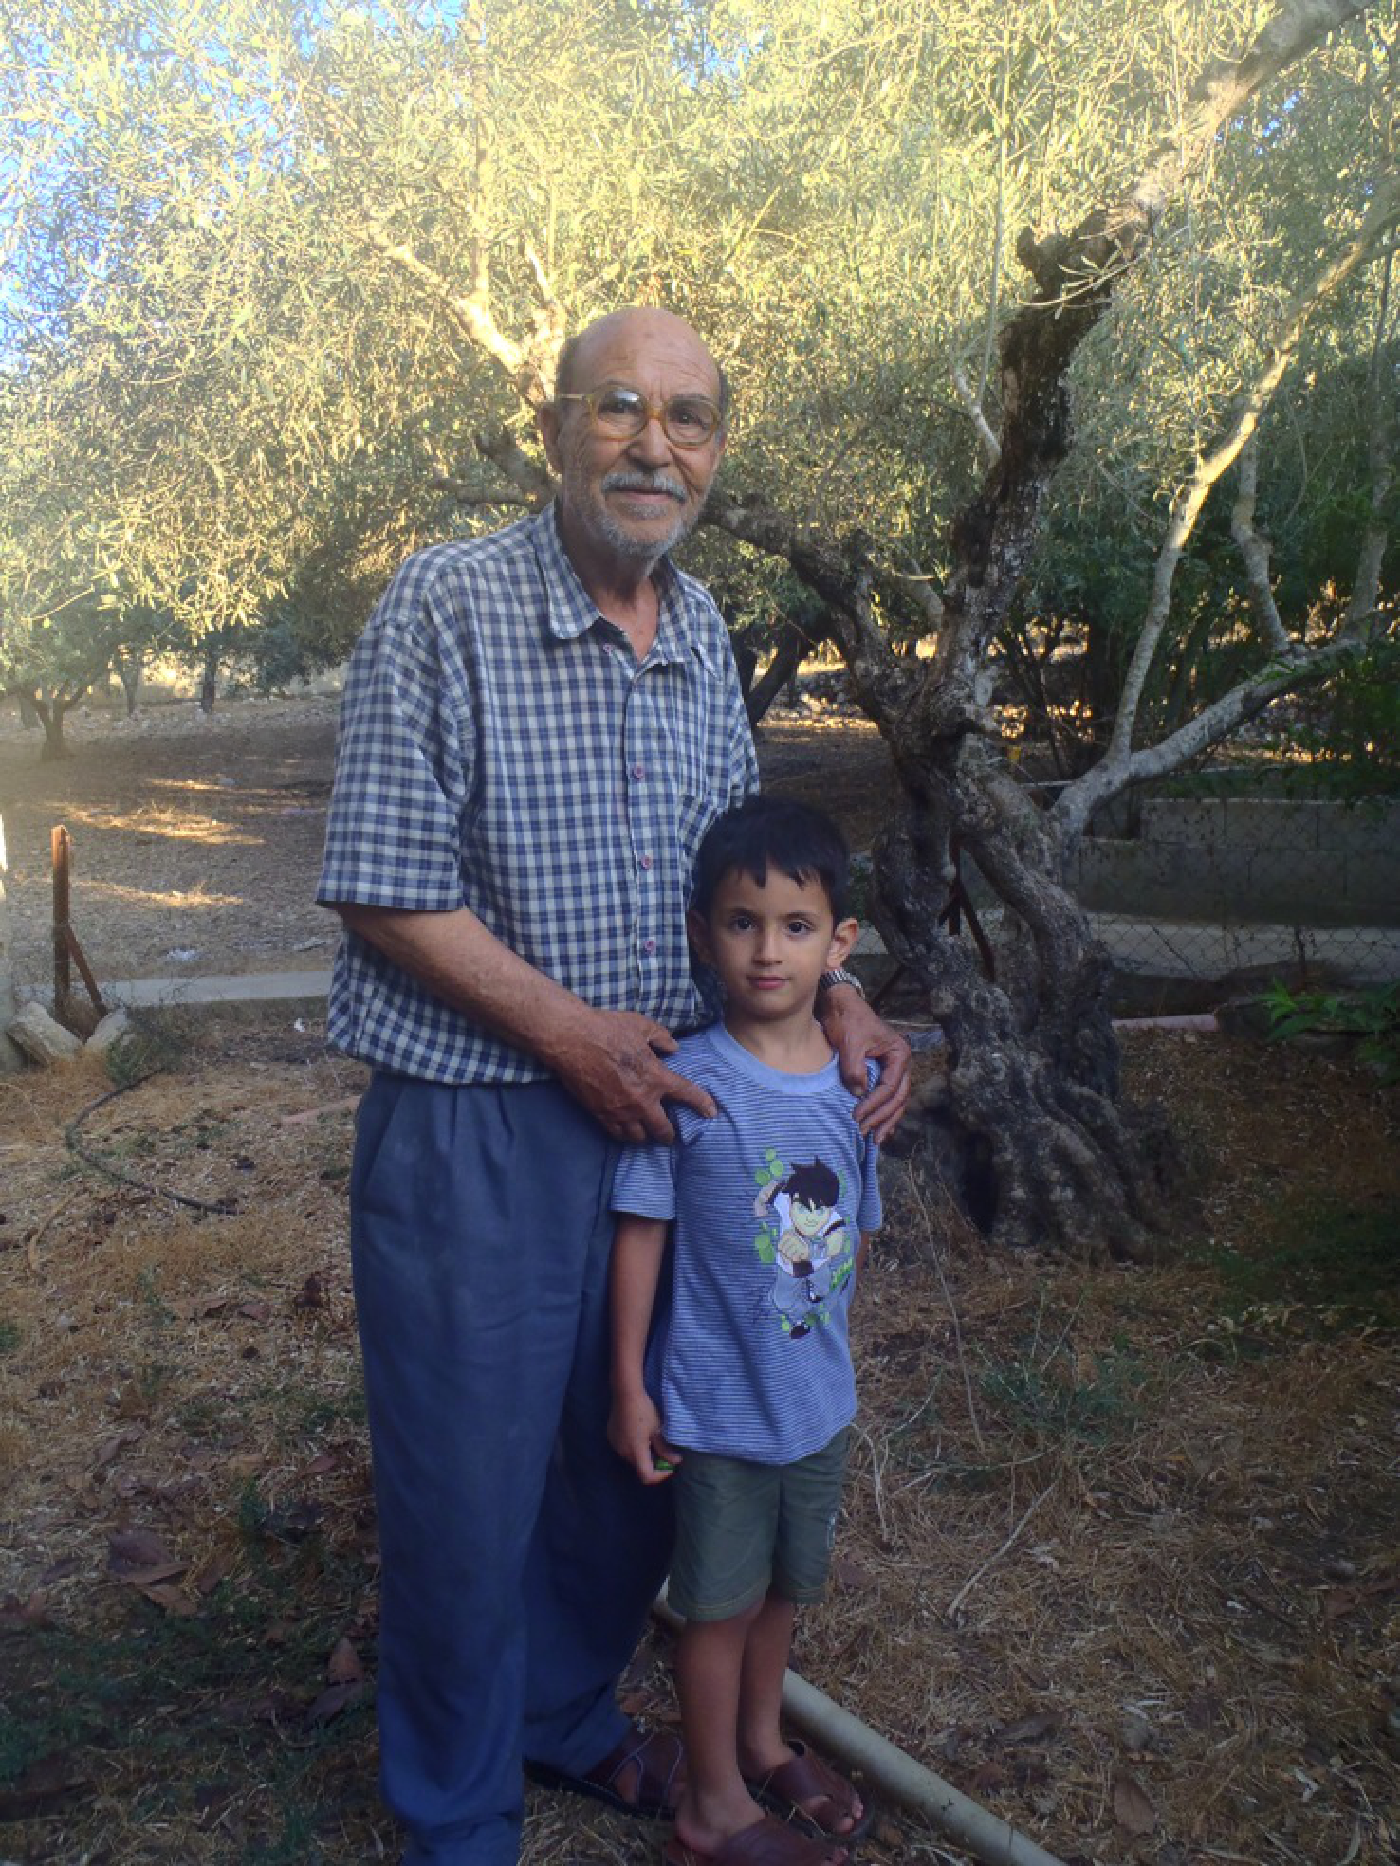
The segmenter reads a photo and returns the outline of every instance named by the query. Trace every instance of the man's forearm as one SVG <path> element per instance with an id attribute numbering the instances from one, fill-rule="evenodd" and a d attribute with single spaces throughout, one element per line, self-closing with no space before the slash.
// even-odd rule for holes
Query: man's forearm
<path id="1" fill-rule="evenodd" d="M 335 907 L 345 925 L 445 1002 L 467 1013 L 474 1021 L 550 1065 L 562 1039 L 588 1017 L 588 1007 L 565 987 L 543 974 L 497 939 L 474 913 L 466 907 L 447 912 L 418 912 L 345 903 Z"/>

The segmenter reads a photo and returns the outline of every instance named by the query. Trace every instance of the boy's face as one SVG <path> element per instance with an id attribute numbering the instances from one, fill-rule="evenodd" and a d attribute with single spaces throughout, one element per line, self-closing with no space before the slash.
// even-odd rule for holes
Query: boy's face
<path id="1" fill-rule="evenodd" d="M 798 883 L 771 863 L 762 885 L 745 872 L 731 871 L 721 878 L 713 893 L 708 920 L 693 912 L 690 917 L 690 934 L 702 958 L 713 966 L 724 985 L 729 1013 L 767 1024 L 811 1017 L 822 972 L 842 964 L 853 946 L 857 930 L 854 919 L 836 924 L 827 893 L 817 878 Z"/>

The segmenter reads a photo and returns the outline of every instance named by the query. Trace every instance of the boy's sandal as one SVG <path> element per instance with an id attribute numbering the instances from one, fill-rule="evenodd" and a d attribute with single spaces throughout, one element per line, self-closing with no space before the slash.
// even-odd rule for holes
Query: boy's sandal
<path id="1" fill-rule="evenodd" d="M 664 1852 L 665 1866 L 848 1866 L 849 1856 L 843 1847 L 808 1836 L 789 1824 L 766 1816 L 761 1820 L 740 1830 L 713 1853 L 701 1853 L 676 1838 L 667 1843 Z"/>
<path id="2" fill-rule="evenodd" d="M 852 1784 L 804 1744 L 793 1739 L 791 1746 L 796 1754 L 764 1777 L 747 1781 L 754 1798 L 768 1810 L 817 1837 L 839 1842 L 852 1842 L 862 1837 L 873 1821 L 873 1809 L 867 1804 L 858 1817 L 856 1813 L 858 1798 Z M 853 1824 L 844 1830 L 834 1824 L 844 1818 Z"/>
<path id="3" fill-rule="evenodd" d="M 685 1782 L 685 1749 L 679 1738 L 666 1731 L 644 1731 L 635 1724 L 629 1734 L 590 1771 L 575 1775 L 544 1764 L 525 1762 L 526 1777 L 539 1785 L 596 1799 L 619 1811 L 642 1818 L 673 1820 Z"/>

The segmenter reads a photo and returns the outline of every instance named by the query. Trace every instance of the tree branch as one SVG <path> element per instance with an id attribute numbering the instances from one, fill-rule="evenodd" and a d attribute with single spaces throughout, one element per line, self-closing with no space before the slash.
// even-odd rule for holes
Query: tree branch
<path id="1" fill-rule="evenodd" d="M 448 493 L 458 505 L 474 507 L 508 506 L 536 510 L 536 501 L 516 487 L 482 488 L 444 474 L 434 477 L 429 483 L 431 490 Z"/>
<path id="2" fill-rule="evenodd" d="M 1309 315 L 1319 302 L 1351 276 L 1400 217 L 1400 176 L 1389 174 L 1378 183 L 1360 229 L 1350 245 L 1322 269 L 1294 301 L 1268 361 L 1249 391 L 1230 431 L 1209 456 L 1199 461 L 1186 489 L 1176 499 L 1154 573 L 1151 597 L 1124 685 L 1105 762 L 1111 765 L 1125 763 L 1130 755 L 1136 722 L 1150 667 L 1170 615 L 1172 588 L 1178 563 L 1210 491 L 1255 433 L 1259 419 L 1293 358 Z"/>
<path id="3" fill-rule="evenodd" d="M 1249 437 L 1241 451 L 1239 490 L 1231 515 L 1231 532 L 1244 560 L 1251 606 L 1261 637 L 1274 654 L 1285 657 L 1293 652 L 1293 645 L 1284 627 L 1274 598 L 1270 577 L 1270 549 L 1254 523 L 1258 485 L 1258 432 Z"/>
<path id="4" fill-rule="evenodd" d="M 1334 641 L 1308 653 L 1295 653 L 1286 665 L 1275 661 L 1238 685 L 1157 744 L 1140 749 L 1123 761 L 1110 763 L 1107 759 L 1061 791 L 1050 812 L 1060 831 L 1066 858 L 1087 828 L 1096 811 L 1131 786 L 1166 776 L 1235 732 L 1244 723 L 1257 716 L 1282 695 L 1325 679 L 1337 666 L 1361 653 L 1362 642 L 1341 635 Z"/>
<path id="5" fill-rule="evenodd" d="M 475 444 L 481 456 L 491 461 L 526 498 L 538 510 L 555 495 L 555 483 L 546 468 L 525 451 L 508 427 L 503 425 L 495 435 L 477 434 Z"/>
<path id="6" fill-rule="evenodd" d="M 831 638 L 836 641 L 870 715 L 878 723 L 889 719 L 912 690 L 917 675 L 910 664 L 894 653 L 887 634 L 874 617 L 874 597 L 898 604 L 912 602 L 927 619 L 938 600 L 935 593 L 918 579 L 904 577 L 872 563 L 868 540 L 857 534 L 842 548 L 822 534 L 801 526 L 757 495 L 733 497 L 712 490 L 702 521 L 769 555 L 785 559 L 795 573 L 823 602 L 828 612 Z"/>
<path id="7" fill-rule="evenodd" d="M 1390 538 L 1385 512 L 1393 471 L 1393 432 L 1394 410 L 1393 367 L 1388 356 L 1387 325 L 1389 320 L 1394 252 L 1386 253 L 1374 344 L 1368 377 L 1368 405 L 1372 414 L 1367 442 L 1371 484 L 1369 507 L 1359 552 L 1353 590 L 1344 621 L 1343 631 L 1354 636 L 1368 633 L 1378 607 L 1382 562 Z"/>
<path id="8" fill-rule="evenodd" d="M 1369 0 L 1289 0 L 1237 62 L 1215 61 L 1197 78 L 1172 129 L 1160 139 L 1117 201 L 1084 217 L 1072 234 L 1039 240 L 1023 231 L 1015 250 L 1036 281 L 1036 296 L 1007 323 L 1000 338 L 1003 423 L 1000 460 L 953 528 L 956 562 L 945 592 L 946 606 L 956 621 L 925 703 L 931 730 L 944 734 L 959 731 L 958 709 L 975 705 L 976 678 L 992 638 L 1003 624 L 1029 559 L 1045 489 L 1071 441 L 1071 413 L 1064 381 L 1075 352 L 1110 303 L 1115 281 L 1142 255 L 1171 197 L 1202 162 L 1249 98 L 1332 32 L 1366 10 Z"/>
<path id="9" fill-rule="evenodd" d="M 981 444 L 986 466 L 992 470 L 999 464 L 1001 457 L 1001 443 L 988 421 L 981 404 L 958 361 L 954 357 L 950 362 L 951 377 L 956 391 L 975 428 Z"/>

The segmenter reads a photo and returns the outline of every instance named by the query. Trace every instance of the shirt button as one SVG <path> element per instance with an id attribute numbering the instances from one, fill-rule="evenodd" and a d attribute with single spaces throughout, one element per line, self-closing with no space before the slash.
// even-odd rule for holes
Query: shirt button
<path id="1" fill-rule="evenodd" d="M 646 774 L 644 765 L 640 763 L 635 763 L 631 769 L 631 775 L 636 780 L 640 780 L 644 778 Z"/>
<path id="2" fill-rule="evenodd" d="M 650 870 L 653 866 L 654 858 L 649 854 L 644 854 L 640 859 L 640 867 L 644 870 Z"/>
<path id="3" fill-rule="evenodd" d="M 643 949 L 648 955 L 655 954 L 657 941 L 653 938 L 647 938 L 643 943 Z"/>

